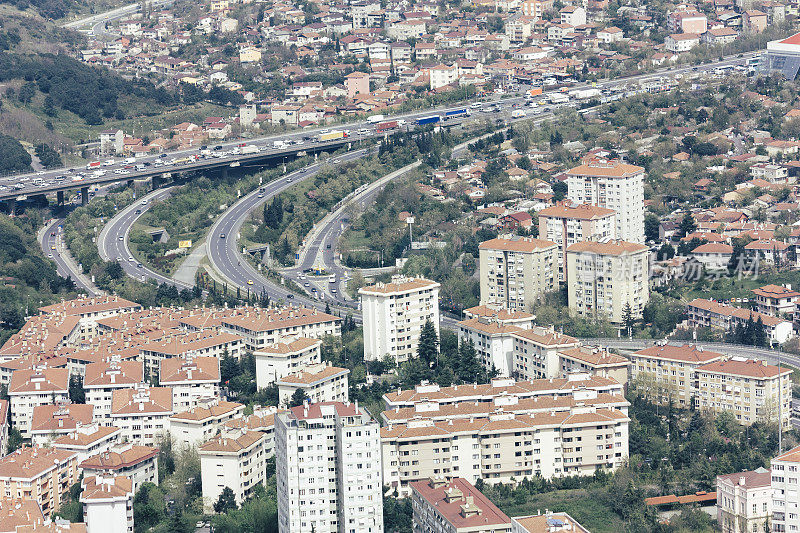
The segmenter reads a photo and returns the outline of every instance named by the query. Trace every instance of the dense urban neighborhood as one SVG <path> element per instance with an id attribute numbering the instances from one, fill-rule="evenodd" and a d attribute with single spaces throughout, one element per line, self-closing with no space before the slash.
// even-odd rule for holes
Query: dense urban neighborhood
<path id="1" fill-rule="evenodd" d="M 145 0 L 132 4 L 75 0 L 0 0 L 0 533 L 446 533 L 800 532 L 800 4 L 791 0 L 709 0 L 695 3 L 607 0 L 327 0 Z"/>

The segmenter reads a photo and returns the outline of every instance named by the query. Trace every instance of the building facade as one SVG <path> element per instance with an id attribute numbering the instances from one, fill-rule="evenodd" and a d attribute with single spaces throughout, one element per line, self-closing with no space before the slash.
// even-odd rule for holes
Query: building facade
<path id="1" fill-rule="evenodd" d="M 415 357 L 421 331 L 426 322 L 430 321 L 439 333 L 439 311 L 438 304 L 440 283 L 422 278 L 409 278 L 402 276 L 395 276 L 390 283 L 381 283 L 359 289 L 364 323 L 364 356 L 366 360 L 381 360 L 387 356 L 399 363 Z"/>

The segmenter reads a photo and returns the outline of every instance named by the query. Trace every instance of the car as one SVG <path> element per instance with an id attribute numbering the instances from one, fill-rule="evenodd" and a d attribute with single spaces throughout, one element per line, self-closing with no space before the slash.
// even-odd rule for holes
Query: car
<path id="1" fill-rule="evenodd" d="M 122 241 L 124 240 L 124 236 L 123 235 L 119 235 L 118 238 L 118 240 Z"/>
<path id="2" fill-rule="evenodd" d="M 331 244 L 329 244 L 331 243 L 327 244 L 326 248 L 329 249 L 331 249 Z"/>
<path id="3" fill-rule="evenodd" d="M 48 258 L 53 258 L 53 254 L 51 253 L 49 253 L 48 256 Z"/>
<path id="4" fill-rule="evenodd" d="M 332 294 L 336 294 L 337 292 L 337 290 L 333 288 L 331 288 L 330 291 Z"/>
<path id="5" fill-rule="evenodd" d="M 131 256 L 129 256 L 128 261 L 131 262 L 135 262 L 135 259 Z"/>
<path id="6" fill-rule="evenodd" d="M 305 287 L 309 287 L 310 286 L 310 282 L 306 281 L 305 280 L 304 285 Z"/>
<path id="7" fill-rule="evenodd" d="M 220 233 L 219 236 L 220 239 L 225 239 L 225 233 Z"/>
<path id="8" fill-rule="evenodd" d="M 339 159 L 334 159 L 333 162 L 334 164 L 338 164 L 342 161 Z"/>
<path id="9" fill-rule="evenodd" d="M 286 182 L 290 182 L 293 180 L 289 177 L 287 177 L 286 180 Z"/>
<path id="10" fill-rule="evenodd" d="M 264 194 L 263 193 L 259 193 L 257 197 L 260 198 L 264 198 Z"/>
<path id="11" fill-rule="evenodd" d="M 57 234 L 54 232 L 55 231 L 51 232 L 51 234 L 49 235 L 54 236 Z"/>
<path id="12" fill-rule="evenodd" d="M 51 250 L 56 250 L 56 246 L 54 245 L 52 245 L 51 248 Z"/>
<path id="13" fill-rule="evenodd" d="M 287 296 L 288 299 L 292 299 L 294 298 L 294 294 L 288 293 Z"/>
<path id="14" fill-rule="evenodd" d="M 479 102 L 475 102 L 470 105 L 470 108 L 474 109 L 478 109 L 483 105 Z"/>
<path id="15" fill-rule="evenodd" d="M 137 263 L 137 267 L 140 268 L 142 268 L 143 267 L 142 263 Z"/>
<path id="16" fill-rule="evenodd" d="M 305 279 L 306 279 L 306 275 L 301 273 L 301 274 L 298 275 L 298 278 L 302 280 Z"/>
<path id="17" fill-rule="evenodd" d="M 135 212 L 136 215 L 138 215 L 142 213 L 141 209 L 136 209 Z"/>
<path id="18" fill-rule="evenodd" d="M 147 205 L 147 201 L 148 200 L 144 199 L 141 201 L 141 205 Z"/>
<path id="19" fill-rule="evenodd" d="M 248 285 L 253 285 L 253 281 L 249 279 L 247 282 Z"/>

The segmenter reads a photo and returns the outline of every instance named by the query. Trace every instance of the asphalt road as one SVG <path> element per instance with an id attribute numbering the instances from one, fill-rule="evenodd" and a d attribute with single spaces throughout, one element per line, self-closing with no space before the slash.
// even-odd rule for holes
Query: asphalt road
<path id="1" fill-rule="evenodd" d="M 152 270 L 137 261 L 130 251 L 128 242 L 130 230 L 136 221 L 149 209 L 153 202 L 162 201 L 170 195 L 174 187 L 156 190 L 141 198 L 137 198 L 135 202 L 123 209 L 106 224 L 98 237 L 98 247 L 101 258 L 108 261 L 118 261 L 121 265 L 126 274 L 141 281 L 152 279 L 161 284 L 175 285 L 178 289 L 191 289 L 192 285 L 177 281 Z"/>
<path id="2" fill-rule="evenodd" d="M 271 300 L 288 302 L 321 308 L 325 308 L 325 303 L 310 297 L 296 294 L 265 278 L 242 256 L 238 243 L 238 234 L 243 224 L 252 211 L 293 185 L 314 176 L 327 163 L 318 162 L 288 174 L 263 186 L 238 200 L 213 225 L 207 237 L 207 248 L 209 260 L 213 268 L 233 284 L 252 294 L 266 294 Z M 362 157 L 367 153 L 367 149 L 360 149 L 331 159 L 331 163 L 352 161 Z"/>
<path id="3" fill-rule="evenodd" d="M 56 264 L 57 273 L 62 277 L 67 278 L 71 278 L 77 287 L 89 294 L 96 294 L 100 292 L 88 282 L 85 276 L 73 269 L 71 264 L 62 255 L 64 252 L 66 245 L 62 228 L 64 218 L 56 218 L 50 222 L 41 234 L 40 245 L 46 256 Z"/>
<path id="4" fill-rule="evenodd" d="M 377 125 L 364 120 L 335 126 L 324 126 L 246 140 L 237 140 L 218 143 L 219 150 L 212 150 L 202 155 L 197 148 L 135 158 L 101 160 L 91 169 L 86 166 L 65 168 L 8 176 L 0 179 L 0 200 L 20 198 L 36 194 L 47 194 L 57 190 L 74 189 L 98 184 L 144 178 L 165 173 L 182 172 L 211 165 L 234 166 L 256 158 L 261 158 L 290 151 L 294 152 L 318 148 L 323 145 L 315 140 L 321 132 L 350 131 L 350 141 L 382 136 L 376 131 Z M 640 76 L 597 82 L 596 87 L 602 90 L 607 89 L 625 95 L 635 90 L 642 91 L 640 83 L 661 78 L 677 78 L 712 71 L 719 66 L 740 65 L 756 53 L 749 53 L 740 58 L 734 57 L 698 66 L 671 67 Z M 522 96 L 493 95 L 481 104 L 476 101 L 417 111 L 401 115 L 386 117 L 387 120 L 407 121 L 404 127 L 413 128 L 416 119 L 466 107 L 474 104 L 473 115 L 483 118 L 493 118 L 498 115 L 489 106 L 498 103 L 507 111 L 509 106 L 522 106 L 525 102 Z M 240 145 L 254 146 L 259 150 L 256 154 L 242 154 Z M 557 107 L 546 102 L 537 108 L 542 114 L 552 111 Z M 556 91 L 546 88 L 545 93 L 537 99 L 544 102 L 547 96 Z M 531 114 L 540 112 L 519 107 Z M 285 143 L 283 148 L 276 147 L 276 142 Z M 587 88 L 586 83 L 571 88 Z M 443 123 L 458 124 L 458 120 Z M 138 165 L 149 165 L 137 170 Z"/>

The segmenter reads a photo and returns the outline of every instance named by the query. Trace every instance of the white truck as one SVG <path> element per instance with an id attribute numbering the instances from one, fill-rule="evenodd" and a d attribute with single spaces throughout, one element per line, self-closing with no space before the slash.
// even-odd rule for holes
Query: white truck
<path id="1" fill-rule="evenodd" d="M 259 148 L 257 146 L 253 145 L 247 145 L 243 147 L 241 147 L 241 154 L 250 154 L 257 153 L 259 152 Z"/>
<path id="2" fill-rule="evenodd" d="M 379 115 L 373 115 L 368 117 L 367 120 L 368 123 L 373 124 L 379 123 L 385 119 L 385 115 L 381 114 L 377 114 Z"/>
<path id="3" fill-rule="evenodd" d="M 548 100 L 553 104 L 561 104 L 569 102 L 569 96 L 566 94 L 557 92 L 553 92 L 548 95 Z"/>
<path id="4" fill-rule="evenodd" d="M 594 88 L 585 88 L 581 89 L 575 89 L 568 92 L 569 96 L 577 100 L 587 100 L 593 98 L 597 98 L 601 96 L 601 92 L 600 89 Z"/>
<path id="5" fill-rule="evenodd" d="M 520 109 L 516 109 L 512 111 L 511 117 L 514 119 L 522 118 L 526 116 L 526 114 L 524 110 Z"/>

